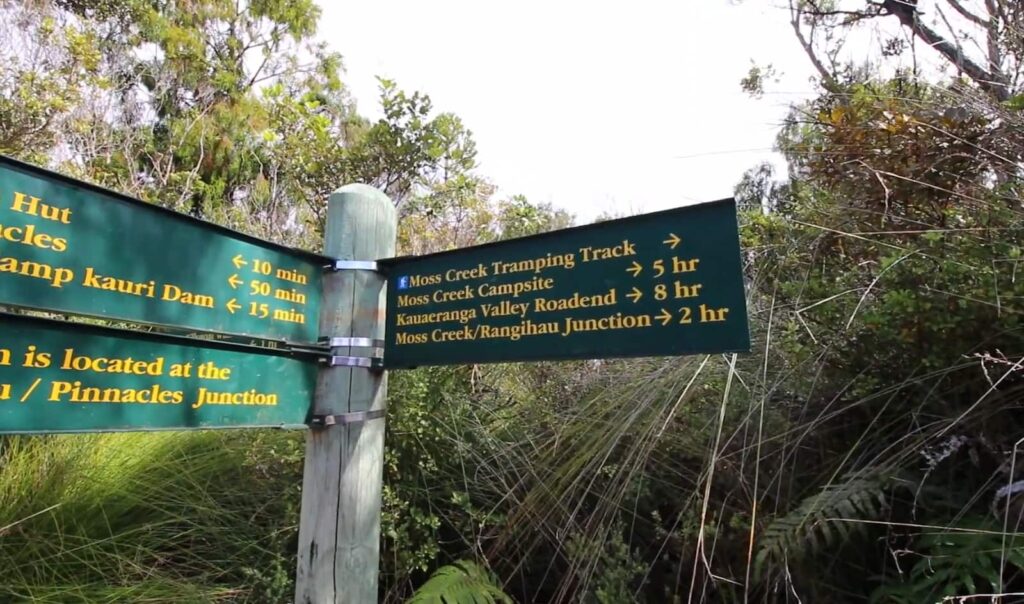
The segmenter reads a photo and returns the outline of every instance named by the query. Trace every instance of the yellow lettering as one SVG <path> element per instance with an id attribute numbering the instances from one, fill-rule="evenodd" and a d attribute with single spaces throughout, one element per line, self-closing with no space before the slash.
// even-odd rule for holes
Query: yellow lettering
<path id="1" fill-rule="evenodd" d="M 164 358 L 160 357 L 153 361 L 137 361 L 129 357 L 121 359 L 97 357 L 77 356 L 73 348 L 67 348 L 64 352 L 60 367 L 62 370 L 85 371 L 100 373 L 110 373 L 158 376 L 163 374 Z"/>
<path id="2" fill-rule="evenodd" d="M 675 298 L 687 298 L 699 296 L 700 291 L 703 286 L 702 284 L 684 284 L 677 281 L 675 283 Z"/>
<path id="3" fill-rule="evenodd" d="M 307 276 L 295 270 L 283 269 L 278 268 L 275 273 L 275 276 L 279 279 L 292 282 L 297 284 L 304 285 L 308 283 Z"/>
<path id="4" fill-rule="evenodd" d="M 286 310 L 276 309 L 273 312 L 273 320 L 299 324 L 305 324 L 305 315 L 297 312 L 293 309 Z"/>
<path id="5" fill-rule="evenodd" d="M 684 259 L 680 259 L 677 257 L 673 257 L 673 273 L 680 273 L 693 272 L 697 270 L 697 266 L 700 260 L 698 258 Z"/>
<path id="6" fill-rule="evenodd" d="M 411 334 L 403 332 L 396 333 L 396 340 L 399 345 L 408 344 L 423 344 L 428 342 L 428 334 L 425 333 Z"/>
<path id="7" fill-rule="evenodd" d="M 573 269 L 575 266 L 575 254 L 571 253 L 556 255 L 549 253 L 546 256 L 542 257 L 513 262 L 508 262 L 496 261 L 491 263 L 491 268 L 494 275 L 499 275 L 520 272 L 531 272 L 538 273 L 549 268 L 560 267 L 566 269 Z"/>
<path id="8" fill-rule="evenodd" d="M 700 322 L 720 322 L 726 320 L 726 316 L 729 311 L 729 308 L 720 308 L 716 309 L 708 307 L 702 303 L 699 308 L 700 314 Z"/>
<path id="9" fill-rule="evenodd" d="M 461 289 L 452 291 L 436 290 L 433 294 L 432 298 L 435 303 L 441 303 L 455 301 L 474 299 L 471 287 L 468 285 Z"/>
<path id="10" fill-rule="evenodd" d="M 44 219 L 59 222 L 65 224 L 70 224 L 71 216 L 71 210 L 68 208 L 62 208 L 43 203 L 40 198 L 27 196 L 24 193 L 16 192 L 14 196 L 14 201 L 10 208 L 14 211 L 40 217 Z"/>
<path id="11" fill-rule="evenodd" d="M 196 401 L 191 406 L 194 410 L 206 405 L 244 405 L 277 406 L 279 397 L 275 394 L 260 393 L 253 389 L 245 392 L 216 392 L 203 388 L 199 388 Z"/>
<path id="12" fill-rule="evenodd" d="M 55 381 L 51 384 L 49 402 L 140 404 L 180 404 L 184 398 L 182 391 L 165 390 L 159 385 L 154 385 L 144 389 L 137 389 L 105 388 L 84 386 L 80 381 L 69 382 L 61 381 Z"/>
<path id="13" fill-rule="evenodd" d="M 111 292 L 150 298 L 155 297 L 155 281 L 143 282 L 137 282 L 125 279 L 104 276 L 99 274 L 91 267 L 87 267 L 82 279 L 82 286 Z"/>
<path id="14" fill-rule="evenodd" d="M 206 308 L 214 308 L 215 304 L 215 300 L 212 296 L 204 295 L 185 291 L 175 285 L 165 284 L 163 288 L 161 300 L 175 302 L 186 305 L 191 305 Z"/>
<path id="15" fill-rule="evenodd" d="M 414 296 L 404 295 L 398 295 L 398 306 L 400 307 L 422 305 L 428 304 L 431 298 L 427 295 Z"/>
<path id="16" fill-rule="evenodd" d="M 487 268 L 481 263 L 472 269 L 449 269 L 445 274 L 445 279 L 450 282 L 455 281 L 468 280 L 480 278 L 488 276 Z"/>
<path id="17" fill-rule="evenodd" d="M 579 251 L 583 258 L 583 262 L 588 262 L 598 260 L 603 260 L 636 255 L 634 244 L 625 239 L 621 244 L 607 247 L 595 247 L 589 246 L 581 248 Z"/>
<path id="18" fill-rule="evenodd" d="M 72 384 L 68 382 L 58 381 L 54 381 L 51 385 L 50 396 L 49 394 L 48 401 L 53 402 L 59 402 L 61 396 L 70 392 L 72 388 Z"/>
<path id="19" fill-rule="evenodd" d="M 61 288 L 74 278 L 74 273 L 70 269 L 62 268 L 55 268 L 49 265 L 30 261 L 20 261 L 16 258 L 0 257 L 0 273 L 10 273 L 22 276 L 39 279 L 50 282 L 51 287 Z"/>

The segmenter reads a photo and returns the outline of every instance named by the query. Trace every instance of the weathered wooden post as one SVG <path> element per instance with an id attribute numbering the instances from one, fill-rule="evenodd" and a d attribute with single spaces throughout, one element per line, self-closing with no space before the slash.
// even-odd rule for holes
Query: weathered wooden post
<path id="1" fill-rule="evenodd" d="M 396 237 L 396 211 L 387 196 L 372 187 L 356 184 L 340 188 L 330 196 L 326 229 L 325 254 L 339 261 L 324 277 L 320 333 L 331 344 L 332 355 L 319 374 L 313 410 L 314 426 L 308 434 L 303 483 L 295 598 L 297 604 L 359 604 L 377 602 L 378 586 L 380 517 L 387 380 L 385 374 L 371 357 L 378 356 L 385 330 L 386 278 L 375 270 L 375 260 L 394 256 Z"/>

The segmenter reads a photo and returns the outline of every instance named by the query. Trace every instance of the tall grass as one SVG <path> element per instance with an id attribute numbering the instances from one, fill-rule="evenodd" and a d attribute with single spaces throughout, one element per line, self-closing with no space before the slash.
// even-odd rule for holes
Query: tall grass
<path id="1" fill-rule="evenodd" d="M 78 435 L 6 438 L 0 444 L 0 601 L 65 602 L 148 602 L 285 601 L 290 595 L 290 579 L 299 496 L 301 443 L 294 434 L 262 432 L 186 432 Z"/>

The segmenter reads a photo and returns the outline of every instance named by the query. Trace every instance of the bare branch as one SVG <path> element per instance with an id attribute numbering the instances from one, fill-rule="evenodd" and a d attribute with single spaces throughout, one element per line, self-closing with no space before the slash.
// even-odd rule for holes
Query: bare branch
<path id="1" fill-rule="evenodd" d="M 946 0 L 948 4 L 962 16 L 972 22 L 983 27 L 989 27 L 990 21 L 982 18 L 972 13 L 964 7 L 960 0 Z"/>
<path id="2" fill-rule="evenodd" d="M 1005 85 L 998 81 L 998 76 L 982 67 L 965 56 L 959 48 L 922 22 L 914 10 L 894 9 L 890 7 L 890 14 L 896 16 L 902 25 L 912 31 L 914 35 L 933 48 L 970 78 L 982 89 L 1001 101 L 1007 100 L 1010 95 Z M 887 5 L 894 0 L 886 0 Z"/>
<path id="3" fill-rule="evenodd" d="M 796 7 L 793 0 L 790 0 L 791 24 L 797 38 L 813 65 L 820 74 L 823 87 L 827 90 L 835 90 L 838 86 L 834 75 L 822 62 L 814 48 L 812 43 L 804 34 L 801 28 L 800 19 L 803 13 L 802 9 Z M 813 37 L 813 26 L 812 24 L 811 34 Z"/>
<path id="4" fill-rule="evenodd" d="M 986 30 L 987 47 L 989 67 L 997 81 L 1006 86 L 1008 79 L 1003 70 L 1003 59 L 1002 48 L 1000 42 L 1001 37 L 1000 30 L 1000 25 L 1002 20 L 998 15 L 1002 12 L 1000 6 L 998 6 L 996 0 L 985 0 L 986 7 L 990 15 L 990 17 L 985 26 Z"/>

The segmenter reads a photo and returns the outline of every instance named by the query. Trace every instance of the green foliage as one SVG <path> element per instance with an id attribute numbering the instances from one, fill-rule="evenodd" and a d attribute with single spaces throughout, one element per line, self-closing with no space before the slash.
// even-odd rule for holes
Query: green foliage
<path id="1" fill-rule="evenodd" d="M 289 433 L 255 431 L 247 433 L 190 432 L 186 433 L 84 435 L 4 438 L 0 455 L 0 564 L 5 570 L 0 579 L 0 599 L 15 601 L 66 602 L 128 601 L 261 602 L 286 601 L 290 596 L 298 508 L 302 442 Z"/>
<path id="2" fill-rule="evenodd" d="M 418 589 L 412 598 L 408 600 L 408 604 L 510 604 L 514 601 L 496 584 L 495 578 L 482 567 L 473 561 L 459 561 L 438 569 L 425 584 Z"/>
<path id="3" fill-rule="evenodd" d="M 0 5 L 0 35 L 7 43 L 0 51 L 0 141 L 0 153 L 18 156 L 38 162 L 46 160 L 48 152 L 58 143 L 64 129 L 73 126 L 72 114 L 88 94 L 90 88 L 106 86 L 107 82 L 101 72 L 97 30 L 88 23 L 78 23 L 43 10 L 34 18 L 29 17 L 29 9 L 9 5 Z M 24 48 L 35 46 L 40 39 L 46 39 L 46 45 L 31 53 L 24 52 Z"/>
<path id="4" fill-rule="evenodd" d="M 640 587 L 647 568 L 637 554 L 633 552 L 623 538 L 625 527 L 620 524 L 601 536 L 609 535 L 603 543 L 588 534 L 574 535 L 567 544 L 567 550 L 572 558 L 581 561 L 585 566 L 587 572 L 581 573 L 581 582 L 586 588 L 581 587 L 580 592 L 585 594 L 584 601 L 594 601 L 600 604 L 614 604 L 633 600 Z"/>
<path id="5" fill-rule="evenodd" d="M 1019 537 L 1011 537 L 1007 543 L 998 524 L 985 518 L 967 518 L 957 523 L 956 529 L 930 531 L 915 539 L 912 565 L 901 581 L 883 584 L 870 595 L 873 602 L 915 603 L 940 601 L 958 596 L 967 596 L 983 593 L 998 593 L 1004 584 L 1000 579 L 1001 567 L 1005 564 L 1010 574 L 1024 571 L 1024 546 L 1019 543 Z"/>
<path id="6" fill-rule="evenodd" d="M 851 542 L 857 533 L 864 534 L 863 525 L 858 524 L 858 520 L 874 520 L 882 518 L 887 510 L 887 482 L 876 474 L 863 477 L 849 477 L 834 484 L 827 485 L 818 492 L 806 498 L 794 509 L 784 516 L 776 516 L 760 534 L 759 547 L 755 560 L 755 577 L 760 578 L 768 565 L 784 566 L 790 561 L 798 561 Z"/>
<path id="7" fill-rule="evenodd" d="M 778 72 L 772 64 L 761 66 L 752 64 L 748 73 L 740 82 L 741 89 L 753 97 L 758 98 L 762 97 L 765 91 L 765 87 L 766 81 L 778 81 Z"/>
<path id="8" fill-rule="evenodd" d="M 383 190 L 402 208 L 407 198 L 421 189 L 428 189 L 433 185 L 441 185 L 466 174 L 476 165 L 476 148 L 471 132 L 466 129 L 458 117 L 445 113 L 432 117 L 432 104 L 429 97 L 420 93 L 406 94 L 392 80 L 380 79 L 381 99 L 384 117 L 370 127 L 350 152 L 351 173 L 354 180 L 369 183 Z"/>
<path id="9" fill-rule="evenodd" d="M 522 237 L 569 227 L 572 221 L 570 216 L 563 210 L 558 210 L 549 204 L 534 204 L 528 201 L 525 196 L 517 195 L 500 203 L 498 207 L 498 224 L 496 230 L 501 239 L 508 239 Z"/>
<path id="10" fill-rule="evenodd" d="M 878 601 L 926 602 L 1000 586 L 1009 590 L 1021 576 L 1010 566 L 1000 585 L 987 585 L 993 561 L 965 541 L 956 545 L 977 555 L 958 558 L 912 528 L 927 516 L 940 533 L 974 539 L 970 517 L 986 511 L 983 503 L 998 485 L 1012 480 L 1005 467 L 1020 424 L 1009 398 L 1018 386 L 992 386 L 1016 371 L 1000 351 L 1023 349 L 1019 317 L 1001 309 L 1022 294 L 1010 267 L 1016 267 L 1022 236 L 1018 176 L 1008 160 L 1024 152 L 1011 116 L 992 119 L 1001 110 L 964 93 L 898 77 L 888 81 L 865 80 L 842 87 L 836 84 L 808 105 L 795 108 L 778 142 L 790 163 L 790 182 L 772 184 L 769 174 L 752 172 L 741 187 L 751 209 L 744 216 L 743 242 L 754 256 L 756 298 L 772 308 L 772 348 L 764 351 L 767 376 L 792 429 L 779 453 L 793 462 L 777 471 L 788 493 L 768 496 L 779 510 L 763 521 L 752 576 L 766 593 L 782 586 L 810 599 L 843 592 L 850 601 L 873 591 Z M 1001 148 L 1000 158 L 986 152 L 980 145 Z M 907 562 L 901 551 L 920 557 Z"/>

